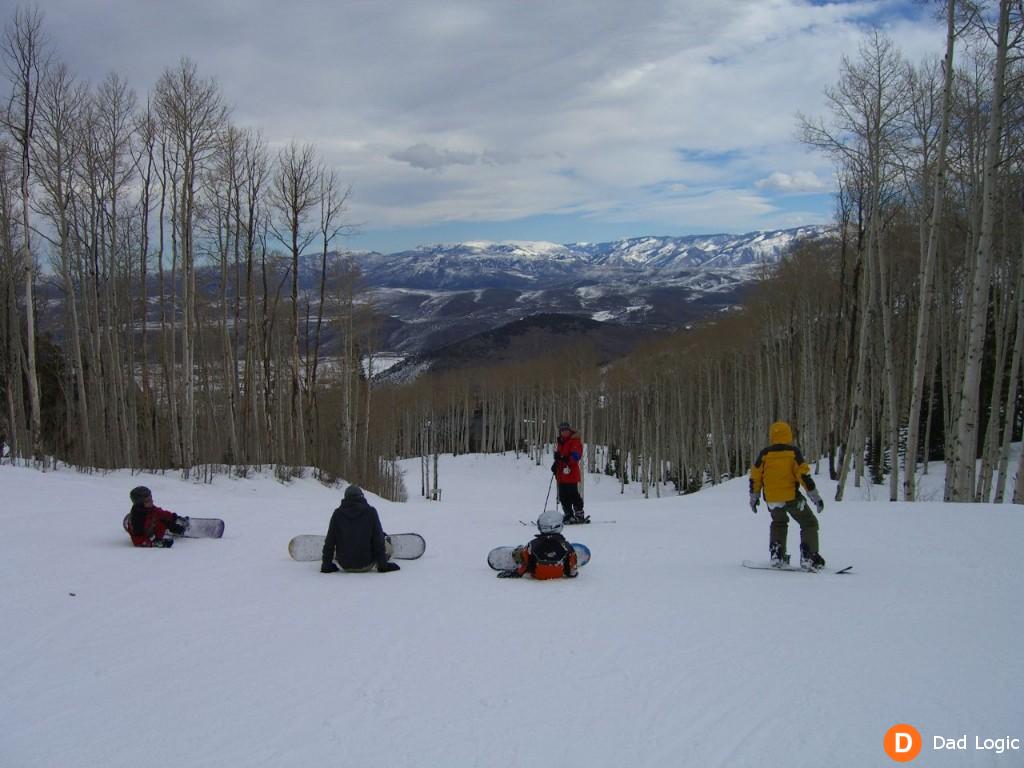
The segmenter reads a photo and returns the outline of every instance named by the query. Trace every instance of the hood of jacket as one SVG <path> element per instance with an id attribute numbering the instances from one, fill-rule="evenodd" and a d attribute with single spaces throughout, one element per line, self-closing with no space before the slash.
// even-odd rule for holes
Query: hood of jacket
<path id="1" fill-rule="evenodd" d="M 363 496 L 354 498 L 344 498 L 336 511 L 341 513 L 345 518 L 353 520 L 365 515 L 370 508 L 370 506 Z"/>
<path id="2" fill-rule="evenodd" d="M 770 426 L 770 444 L 783 444 L 788 445 L 793 443 L 793 435 L 791 427 L 788 423 L 781 421 L 777 421 Z"/>

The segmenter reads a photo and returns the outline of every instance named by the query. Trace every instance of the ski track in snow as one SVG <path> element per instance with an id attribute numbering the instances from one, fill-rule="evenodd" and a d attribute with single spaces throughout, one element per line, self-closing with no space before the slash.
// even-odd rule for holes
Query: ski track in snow
<path id="1" fill-rule="evenodd" d="M 594 558 L 575 581 L 497 580 L 484 559 L 491 547 L 528 541 L 531 532 L 516 522 L 540 514 L 550 474 L 523 457 L 441 457 L 443 501 L 397 504 L 373 498 L 387 531 L 419 531 L 427 540 L 427 553 L 395 574 L 319 574 L 319 564 L 291 562 L 286 543 L 297 533 L 323 533 L 342 492 L 303 478 L 284 486 L 265 475 L 243 480 L 218 477 L 209 485 L 181 481 L 176 475 L 84 474 L 0 467 L 4 533 L 0 540 L 0 765 L 21 768 L 68 766 L 278 766 L 380 762 L 397 766 L 508 766 L 565 763 L 590 766 L 764 766 L 768 755 L 786 768 L 886 766 L 881 736 L 895 722 L 915 723 L 927 742 L 917 766 L 1020 765 L 1024 754 L 932 751 L 932 735 L 1024 736 L 1020 547 L 1024 518 L 1013 505 L 894 504 L 862 500 L 828 504 L 821 518 L 822 552 L 831 564 L 854 564 L 854 575 L 781 574 L 743 569 L 740 560 L 766 557 L 769 515 L 750 513 L 743 478 L 689 496 L 644 500 L 633 485 L 621 496 L 615 479 L 589 475 L 584 490 L 589 515 L 619 522 L 571 529 L 569 538 L 589 545 Z M 157 504 L 182 514 L 223 517 L 228 525 L 222 540 L 179 540 L 171 550 L 133 549 L 121 528 L 129 488 L 141 482 L 153 488 Z M 410 494 L 419 486 L 418 460 L 405 463 Z M 790 526 L 789 550 L 799 551 L 796 524 Z M 827 501 L 835 486 L 819 479 Z"/>

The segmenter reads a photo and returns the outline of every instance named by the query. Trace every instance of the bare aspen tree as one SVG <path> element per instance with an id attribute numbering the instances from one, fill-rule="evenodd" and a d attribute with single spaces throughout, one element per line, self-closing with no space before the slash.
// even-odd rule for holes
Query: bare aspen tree
<path id="1" fill-rule="evenodd" d="M 242 441 L 246 451 L 247 461 L 255 460 L 258 465 L 264 460 L 263 442 L 258 439 L 261 421 L 259 411 L 260 400 L 257 379 L 259 371 L 257 356 L 260 345 L 261 326 L 258 311 L 255 263 L 260 231 L 261 201 L 265 185 L 269 176 L 269 159 L 261 136 L 254 132 L 246 132 L 243 150 L 244 180 L 240 204 L 245 216 L 244 227 L 245 279 L 246 311 L 245 358 L 243 370 Z"/>
<path id="2" fill-rule="evenodd" d="M 928 339 L 935 293 L 934 276 L 943 212 L 943 204 L 946 194 L 946 156 L 949 143 L 950 124 L 953 107 L 954 61 L 955 44 L 958 34 L 956 26 L 956 0 L 946 0 L 946 47 L 942 65 L 943 80 L 940 125 L 932 173 L 931 208 L 928 219 L 927 240 L 922 257 L 919 282 L 918 312 L 913 357 L 913 368 L 910 384 L 910 401 L 907 420 L 907 437 L 905 453 L 903 497 L 907 501 L 915 500 L 917 454 L 925 376 L 930 361 Z"/>
<path id="3" fill-rule="evenodd" d="M 0 325 L 3 329 L 3 360 L 2 371 L 4 380 L 6 424 L 4 439 L 9 449 L 12 463 L 21 456 L 28 419 L 24 415 L 22 381 L 24 358 L 16 294 L 18 281 L 22 273 L 21 261 L 25 256 L 19 242 L 20 234 L 19 227 L 20 213 L 17 200 L 20 174 L 15 147 L 0 139 L 0 276 L 4 307 L 0 317 Z"/>
<path id="4" fill-rule="evenodd" d="M 968 309 L 964 367 L 954 446 L 947 462 L 952 478 L 949 501 L 973 501 L 974 495 L 979 423 L 980 385 L 989 301 L 993 242 L 998 200 L 997 176 L 1001 157 L 1007 60 L 1010 43 L 1010 15 L 1012 0 L 999 0 L 996 36 L 996 58 L 992 73 L 991 106 L 985 152 L 981 218 L 978 240 L 974 250 Z"/>
<path id="5" fill-rule="evenodd" d="M 121 205 L 123 191 L 132 178 L 133 170 L 129 150 L 132 135 L 136 100 L 134 93 L 120 77 L 112 74 L 107 76 L 96 90 L 93 99 L 92 139 L 99 173 L 100 193 L 98 197 L 101 233 L 97 240 L 109 279 L 105 280 L 103 300 L 107 310 L 102 339 L 108 376 L 106 398 L 111 404 L 113 434 L 111 463 L 115 466 L 132 466 L 137 452 L 137 419 L 129 413 L 134 405 L 135 380 L 131 354 L 131 302 L 121 302 L 117 293 L 119 286 L 127 283 L 133 261 L 121 241 L 121 231 L 123 227 Z M 128 328 L 128 335 L 123 343 L 118 334 L 119 326 Z"/>
<path id="6" fill-rule="evenodd" d="M 300 145 L 293 142 L 279 152 L 271 192 L 275 215 L 271 224 L 274 237 L 288 249 L 291 262 L 291 346 L 289 359 L 290 369 L 290 406 L 289 443 L 293 452 L 293 462 L 301 466 L 306 463 L 306 435 L 302 402 L 302 385 L 300 351 L 299 306 L 300 257 L 316 236 L 317 230 L 309 226 L 308 218 L 320 203 L 322 167 L 317 160 L 312 145 Z"/>
<path id="7" fill-rule="evenodd" d="M 38 110 L 37 140 L 33 148 L 35 173 L 43 193 L 37 201 L 38 208 L 50 221 L 55 236 L 56 270 L 61 277 L 68 323 L 65 344 L 75 381 L 77 425 L 77 435 L 82 450 L 75 458 L 80 466 L 94 467 L 89 410 L 89 399 L 86 384 L 74 264 L 76 247 L 73 241 L 72 205 L 75 192 L 75 158 L 81 148 L 82 134 L 79 124 L 88 95 L 87 87 L 76 83 L 65 64 L 56 64 L 50 68 L 42 84 Z"/>
<path id="8" fill-rule="evenodd" d="M 32 457 L 39 462 L 43 457 L 41 411 L 37 361 L 34 290 L 36 261 L 31 242 L 31 205 L 32 151 L 41 83 L 48 63 L 48 46 L 43 30 L 43 14 L 36 8 L 19 8 L 5 30 L 0 52 L 12 89 L 9 102 L 3 114 L 5 127 L 12 137 L 20 156 L 20 182 L 21 242 L 24 253 L 22 262 L 26 327 L 26 374 L 30 411 L 30 436 Z"/>
<path id="9" fill-rule="evenodd" d="M 196 304 L 195 243 L 198 187 L 203 170 L 218 146 L 228 113 L 218 87 L 213 80 L 202 80 L 193 61 L 184 58 L 177 67 L 165 71 L 156 86 L 155 105 L 163 128 L 180 162 L 180 175 L 177 180 L 177 222 L 174 228 L 180 242 L 184 296 L 182 331 L 182 372 L 185 394 L 182 418 L 182 457 L 183 469 L 187 475 L 195 462 L 196 438 L 195 385 L 195 336 L 197 332 Z"/>
<path id="10" fill-rule="evenodd" d="M 837 501 L 842 499 L 848 469 L 852 451 L 860 455 L 864 443 L 864 410 L 869 402 L 867 397 L 870 343 L 877 295 L 881 298 L 880 308 L 883 314 L 892 311 L 888 291 L 878 292 L 878 281 L 883 273 L 877 265 L 884 221 L 883 207 L 895 174 L 894 157 L 902 142 L 901 123 L 907 100 L 903 63 L 890 41 L 875 31 L 861 47 L 859 61 L 854 63 L 844 57 L 840 82 L 837 87 L 826 91 L 835 122 L 834 128 L 802 119 L 804 141 L 833 155 L 849 166 L 865 183 L 865 207 L 866 233 L 863 245 L 860 302 L 859 334 L 854 391 L 851 398 L 851 417 L 836 495 Z M 894 396 L 890 386 L 889 400 Z"/>
<path id="11" fill-rule="evenodd" d="M 141 437 L 139 453 L 142 466 L 154 466 L 156 462 L 155 448 L 156 434 L 154 427 L 155 418 L 151 377 L 149 366 L 149 296 L 150 220 L 154 205 L 153 199 L 159 174 L 156 151 L 159 138 L 159 127 L 152 105 L 151 99 L 147 99 L 144 110 L 136 118 L 132 151 L 134 166 L 140 181 L 140 194 L 138 204 L 140 218 L 138 258 L 139 266 L 139 301 L 141 373 L 141 414 L 143 430 Z"/>
<path id="12" fill-rule="evenodd" d="M 240 190 L 242 183 L 244 141 L 242 133 L 232 125 L 225 130 L 210 184 L 213 212 L 216 222 L 214 229 L 220 276 L 219 320 L 222 388 L 227 400 L 224 410 L 225 430 L 227 434 L 230 463 L 234 464 L 243 461 L 237 424 L 239 394 L 237 360 L 238 355 L 237 338 L 232 335 L 232 328 L 237 329 L 239 315 L 237 295 L 240 287 L 237 275 L 234 284 L 235 301 L 234 324 L 228 322 L 232 303 L 228 297 L 231 284 L 230 273 L 233 260 L 237 274 L 241 242 L 240 223 Z"/>
<path id="13" fill-rule="evenodd" d="M 321 339 L 325 306 L 328 271 L 328 257 L 331 244 L 338 235 L 345 230 L 346 225 L 341 219 L 351 190 L 339 191 L 336 171 L 323 169 L 319 180 L 320 186 L 319 193 L 321 253 L 318 300 L 312 354 L 307 356 L 306 375 L 306 389 L 309 394 L 310 421 L 315 425 L 318 417 L 317 376 L 320 361 Z"/>

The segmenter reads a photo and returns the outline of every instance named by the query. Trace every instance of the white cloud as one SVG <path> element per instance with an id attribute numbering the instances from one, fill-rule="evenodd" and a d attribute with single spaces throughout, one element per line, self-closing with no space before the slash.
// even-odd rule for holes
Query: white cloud
<path id="1" fill-rule="evenodd" d="M 124 74 L 143 95 L 165 68 L 187 54 L 219 81 L 239 123 L 260 126 L 271 144 L 311 140 L 353 188 L 350 216 L 368 228 L 423 225 L 439 221 L 503 219 L 566 211 L 651 222 L 657 214 L 685 223 L 714 216 L 725 230 L 766 212 L 772 195 L 824 191 L 830 172 L 826 159 L 809 154 L 795 139 L 795 113 L 824 114 L 822 88 L 836 81 L 841 54 L 854 55 L 865 20 L 910 7 L 910 1 L 866 0 L 819 5 L 805 0 L 561 0 L 555 4 L 517 0 L 292 0 L 180 0 L 172 5 L 161 0 L 48 0 L 42 4 L 56 49 L 75 71 L 96 82 L 110 69 Z M 903 12 L 885 27 L 912 60 L 941 50 L 944 34 L 934 21 L 907 21 Z M 719 213 L 700 207 L 699 199 L 724 205 Z"/>
<path id="2" fill-rule="evenodd" d="M 804 194 L 828 191 L 828 186 L 818 178 L 815 173 L 808 171 L 797 171 L 793 173 L 788 173 L 776 171 L 768 176 L 757 181 L 755 187 L 761 190 L 786 194 Z"/>
<path id="3" fill-rule="evenodd" d="M 441 150 L 421 142 L 406 149 L 394 152 L 389 155 L 392 159 L 407 163 L 413 167 L 428 170 L 437 170 L 452 165 L 471 165 L 479 161 L 480 155 L 476 153 L 447 150 Z"/>

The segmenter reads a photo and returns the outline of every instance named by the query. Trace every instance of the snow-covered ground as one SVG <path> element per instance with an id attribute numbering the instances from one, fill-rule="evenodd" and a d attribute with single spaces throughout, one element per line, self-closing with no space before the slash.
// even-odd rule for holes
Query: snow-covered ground
<path id="1" fill-rule="evenodd" d="M 612 478 L 588 476 L 585 493 L 591 518 L 617 523 L 570 529 L 570 538 L 589 544 L 594 558 L 575 581 L 498 580 L 484 563 L 490 547 L 527 541 L 532 531 L 516 522 L 540 514 L 549 480 L 548 468 L 509 456 L 446 457 L 439 468 L 443 502 L 375 503 L 389 532 L 418 531 L 427 539 L 427 553 L 393 574 L 319 574 L 318 563 L 293 563 L 285 547 L 295 533 L 323 533 L 342 492 L 307 479 L 283 485 L 266 476 L 201 485 L 169 476 L 47 472 L 0 466 L 0 765 L 12 768 L 262 766 L 761 766 L 862 768 L 892 764 L 882 750 L 883 733 L 896 722 L 914 724 L 926 741 L 917 766 L 1020 766 L 1024 751 L 975 750 L 975 738 L 1024 738 L 1024 661 L 1021 657 L 1024 515 L 1018 506 L 829 502 L 821 518 L 822 552 L 832 566 L 855 565 L 849 576 L 747 570 L 739 560 L 767 556 L 768 515 L 751 515 L 742 478 L 689 497 L 642 500 L 633 486 L 623 496 Z M 141 482 L 153 488 L 157 504 L 182 514 L 223 517 L 228 527 L 222 540 L 181 540 L 170 550 L 133 549 L 121 528 L 129 488 Z M 967 751 L 934 750 L 934 738 L 965 736 Z M 408 462 L 410 494 L 419 486 L 417 461 Z M 822 480 L 826 501 L 834 488 Z"/>

